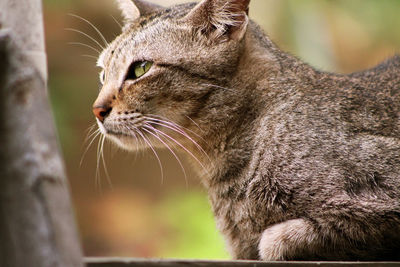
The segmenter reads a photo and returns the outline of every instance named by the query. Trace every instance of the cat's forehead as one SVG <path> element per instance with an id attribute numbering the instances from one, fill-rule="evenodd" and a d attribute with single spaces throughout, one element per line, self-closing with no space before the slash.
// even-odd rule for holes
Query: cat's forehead
<path id="1" fill-rule="evenodd" d="M 187 14 L 196 6 L 196 3 L 192 2 L 194 3 L 189 3 L 177 5 L 163 9 L 160 11 L 146 15 L 146 16 L 139 17 L 135 22 L 130 25 L 130 27 L 126 27 L 126 30 L 129 30 L 129 28 L 137 30 L 137 29 L 144 28 L 147 26 L 165 21 L 173 19 L 177 19 L 181 18 Z"/>
<path id="2" fill-rule="evenodd" d="M 124 26 L 122 33 L 109 45 L 109 47 L 102 52 L 98 60 L 98 66 L 103 68 L 111 65 L 112 62 L 117 58 L 122 58 L 128 56 L 130 56 L 125 54 L 135 52 L 132 48 L 139 47 L 144 48 L 150 42 L 162 39 L 166 35 L 174 33 L 177 26 L 176 21 L 186 15 L 197 3 L 187 3 L 185 4 L 177 5 L 149 15 L 140 18 L 133 23 Z"/>
<path id="3" fill-rule="evenodd" d="M 141 60 L 150 59 L 158 55 L 164 55 L 167 53 L 168 47 L 175 44 L 181 40 L 180 33 L 188 32 L 186 28 L 176 24 L 172 21 L 168 22 L 165 21 L 161 23 L 149 25 L 149 26 L 138 31 L 125 32 L 118 37 L 101 56 L 100 59 L 104 67 L 119 67 L 127 62 L 131 62 L 133 60 Z"/>

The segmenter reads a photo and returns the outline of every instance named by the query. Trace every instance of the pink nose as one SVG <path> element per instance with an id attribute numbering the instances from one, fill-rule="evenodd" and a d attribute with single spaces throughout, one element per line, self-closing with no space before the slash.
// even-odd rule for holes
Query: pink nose
<path id="1" fill-rule="evenodd" d="M 93 112 L 96 117 L 102 122 L 103 122 L 106 116 L 111 112 L 112 108 L 111 107 L 99 106 L 95 106 L 97 107 L 93 107 Z"/>

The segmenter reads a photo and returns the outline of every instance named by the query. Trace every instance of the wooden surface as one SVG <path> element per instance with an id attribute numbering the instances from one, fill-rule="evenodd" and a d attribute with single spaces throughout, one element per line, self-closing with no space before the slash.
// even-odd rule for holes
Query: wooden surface
<path id="1" fill-rule="evenodd" d="M 175 266 L 182 267 L 188 266 L 189 267 L 206 267 L 210 266 L 217 267 L 226 267 L 230 266 L 235 267 L 267 267 L 274 266 L 281 267 L 285 266 L 308 267 L 316 266 L 331 267 L 355 266 L 366 267 L 368 266 L 375 267 L 383 266 L 384 267 L 400 266 L 400 262 L 267 262 L 245 261 L 217 261 L 195 260 L 168 260 L 146 259 L 109 258 L 86 258 L 87 267 L 171 267 Z"/>

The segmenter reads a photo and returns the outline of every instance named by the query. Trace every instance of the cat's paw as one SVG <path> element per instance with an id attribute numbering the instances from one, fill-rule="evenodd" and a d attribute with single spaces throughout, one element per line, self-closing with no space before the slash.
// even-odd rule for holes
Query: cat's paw
<path id="1" fill-rule="evenodd" d="M 316 236 L 310 224 L 308 224 L 304 219 L 294 219 L 271 226 L 264 231 L 261 237 L 259 245 L 259 253 L 262 260 L 267 261 L 279 261 L 302 257 L 302 253 L 309 249 L 312 249 Z"/>

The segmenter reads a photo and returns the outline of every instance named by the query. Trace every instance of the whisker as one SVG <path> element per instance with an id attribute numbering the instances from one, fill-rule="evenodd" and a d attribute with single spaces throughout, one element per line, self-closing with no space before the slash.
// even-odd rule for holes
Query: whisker
<path id="1" fill-rule="evenodd" d="M 67 44 L 72 45 L 78 45 L 86 47 L 98 53 L 99 55 L 101 52 L 101 51 L 89 45 L 83 43 L 77 42 L 70 42 Z"/>
<path id="2" fill-rule="evenodd" d="M 178 130 L 176 131 L 184 132 L 181 128 L 181 127 L 176 124 L 172 122 L 166 121 L 168 120 L 163 120 L 155 118 L 145 116 L 144 118 L 151 121 L 153 123 L 162 123 L 167 127 L 168 127 L 173 130 Z"/>
<path id="3" fill-rule="evenodd" d="M 98 58 L 96 56 L 84 54 L 80 56 L 90 58 L 97 60 Z"/>
<path id="4" fill-rule="evenodd" d="M 182 126 L 162 116 L 158 115 L 150 115 L 150 118 L 158 120 L 161 122 L 164 122 L 171 125 L 172 126 L 178 128 L 182 131 L 186 130 L 187 131 L 202 139 L 205 143 L 207 143 L 200 135 L 192 130 Z"/>
<path id="5" fill-rule="evenodd" d="M 137 132 L 143 139 L 150 148 L 154 154 L 158 162 L 160 168 L 161 174 L 161 184 L 163 184 L 164 178 L 164 173 L 160 158 L 159 157 L 150 141 L 149 141 L 139 129 L 135 127 L 135 128 Z"/>
<path id="6" fill-rule="evenodd" d="M 134 127 L 134 131 L 135 135 L 138 134 L 139 136 L 138 135 L 138 139 L 137 139 L 140 143 L 140 146 L 143 148 L 147 146 L 143 139 L 141 138 L 139 138 L 140 137 L 142 137 L 139 134 L 138 131 L 137 127 Z M 139 152 L 142 157 L 143 157 L 144 153 L 145 155 L 144 149 L 138 149 Z M 138 148 L 140 148 L 139 145 L 139 144 L 136 144 Z M 128 128 L 128 129 L 132 130 L 129 128 Z"/>
<path id="7" fill-rule="evenodd" d="M 145 144 L 138 132 L 137 133 L 138 129 L 137 128 L 133 126 L 134 128 L 124 125 L 123 128 L 124 128 L 131 132 L 134 136 L 136 140 L 135 144 L 136 146 L 135 160 L 136 160 L 139 153 L 140 153 L 141 157 L 142 155 L 143 157 L 144 153 L 143 149 L 140 149 L 140 146 L 145 147 L 147 146 L 143 144 Z M 139 147 L 139 143 L 140 141 L 140 145 Z"/>
<path id="8" fill-rule="evenodd" d="M 135 143 L 136 149 L 134 155 L 135 153 L 135 159 L 134 159 L 136 162 L 138 155 L 139 151 L 139 147 L 138 143 L 139 139 L 136 133 L 136 131 L 134 131 L 132 132 L 135 138 Z"/>
<path id="9" fill-rule="evenodd" d="M 102 135 L 99 139 L 97 147 L 97 154 L 96 167 L 96 171 L 95 180 L 96 188 L 101 191 L 101 187 L 100 170 L 99 166 L 100 164 L 100 155 L 101 157 L 100 151 L 101 145 L 101 141 L 104 135 Z"/>
<path id="10" fill-rule="evenodd" d="M 110 15 L 116 23 L 120 28 L 124 28 L 123 27 L 120 23 L 114 16 Z"/>
<path id="11" fill-rule="evenodd" d="M 105 135 L 103 135 L 101 146 L 101 156 L 104 170 L 106 175 L 106 179 L 111 189 L 113 189 L 113 187 L 110 176 L 108 170 L 105 160 L 104 153 L 104 144 L 106 139 Z"/>
<path id="12" fill-rule="evenodd" d="M 186 184 L 186 187 L 188 187 L 188 181 L 186 172 L 182 163 L 178 156 L 176 154 L 168 144 L 161 139 L 159 135 L 154 133 L 149 130 L 151 130 L 154 131 L 154 127 L 153 127 L 150 125 L 145 124 L 147 125 L 143 126 L 147 128 L 141 128 L 156 138 L 170 151 L 177 161 L 181 168 L 183 172 Z M 150 129 L 148 130 L 146 129 Z"/>
<path id="13" fill-rule="evenodd" d="M 193 119 L 186 115 L 184 116 L 189 119 L 196 127 L 197 125 L 197 128 L 201 131 L 203 131 L 199 125 L 199 124 L 194 121 Z"/>
<path id="14" fill-rule="evenodd" d="M 103 34 L 99 31 L 97 27 L 93 25 L 90 21 L 80 16 L 73 14 L 69 13 L 68 15 L 75 17 L 84 21 L 87 23 L 96 31 L 103 41 L 106 47 L 107 46 L 109 45 Z"/>
<path id="15" fill-rule="evenodd" d="M 161 122 L 156 122 L 152 121 L 148 123 L 159 125 L 165 127 L 174 131 L 180 134 L 185 137 L 193 143 L 199 151 L 205 155 L 210 162 L 212 162 L 210 158 L 206 152 L 194 139 L 190 137 L 187 133 L 180 129 L 173 128 L 168 125 L 166 125 Z M 147 117 L 144 118 L 148 119 Z"/>
<path id="16" fill-rule="evenodd" d="M 70 28 L 65 28 L 66 29 L 64 30 L 71 31 L 82 34 L 83 35 L 91 40 L 97 44 L 100 48 L 105 49 L 105 47 L 104 47 L 95 39 L 89 35 L 79 30 Z"/>
<path id="17" fill-rule="evenodd" d="M 214 87 L 228 91 L 235 92 L 235 90 L 221 86 L 217 85 L 204 83 L 204 84 L 201 85 L 212 87 Z"/>
<path id="18" fill-rule="evenodd" d="M 207 169 L 205 167 L 197 157 L 189 150 L 179 142 L 175 139 L 167 134 L 153 127 L 154 131 L 161 134 L 162 135 L 166 137 L 175 143 L 185 151 L 192 157 L 193 157 L 196 161 L 203 169 L 204 170 L 208 173 Z"/>
<path id="19" fill-rule="evenodd" d="M 162 123 L 164 123 L 171 126 L 172 127 L 176 128 L 180 131 L 184 132 L 184 130 L 188 131 L 188 132 L 192 133 L 203 140 L 205 143 L 205 141 L 200 135 L 193 131 L 189 129 L 179 125 L 165 118 L 161 119 L 146 116 L 145 118 Z M 154 115 L 152 116 L 156 116 L 158 115 Z"/>
<path id="20" fill-rule="evenodd" d="M 84 142 L 86 142 L 90 139 L 95 135 L 97 136 L 100 132 L 101 133 L 100 129 L 96 129 L 89 135 L 88 135 Z"/>
<path id="21" fill-rule="evenodd" d="M 199 151 L 203 153 L 208 157 L 207 153 L 206 153 L 200 145 L 185 132 L 182 130 L 171 127 L 160 122 L 156 122 L 153 121 L 149 122 L 149 123 L 165 127 L 178 133 L 190 140 L 196 147 Z"/>
<path id="22" fill-rule="evenodd" d="M 85 156 L 88 151 L 90 147 L 94 142 L 97 137 L 101 134 L 100 130 L 98 128 L 98 130 L 91 134 L 92 137 L 93 135 L 92 139 L 86 147 L 82 155 L 79 166 L 81 167 L 84 160 Z M 90 136 L 89 138 L 91 138 Z"/>
<path id="23" fill-rule="evenodd" d="M 139 142 L 140 142 L 140 146 L 143 148 L 144 147 L 146 147 L 146 143 L 141 139 L 143 138 L 138 138 Z M 143 157 L 144 153 L 144 150 L 142 149 L 138 149 L 139 152 L 142 157 Z M 140 148 L 138 143 L 137 146 L 139 148 Z M 135 129 L 135 134 L 137 133 Z M 140 136 L 141 135 L 137 136 L 140 137 Z"/>
<path id="24" fill-rule="evenodd" d="M 84 140 L 84 143 L 87 142 L 90 137 L 96 132 L 97 132 L 98 129 L 94 128 L 96 127 L 96 123 L 95 122 L 92 126 L 88 127 L 88 130 L 87 128 L 86 133 L 87 133 Z"/>
<path id="25" fill-rule="evenodd" d="M 95 123 L 94 125 L 89 128 L 88 127 L 87 133 L 84 140 L 83 144 L 85 144 L 91 139 L 89 146 L 91 144 L 98 135 L 100 132 L 100 130 L 99 129 L 95 129 L 95 125 L 96 127 Z"/>

